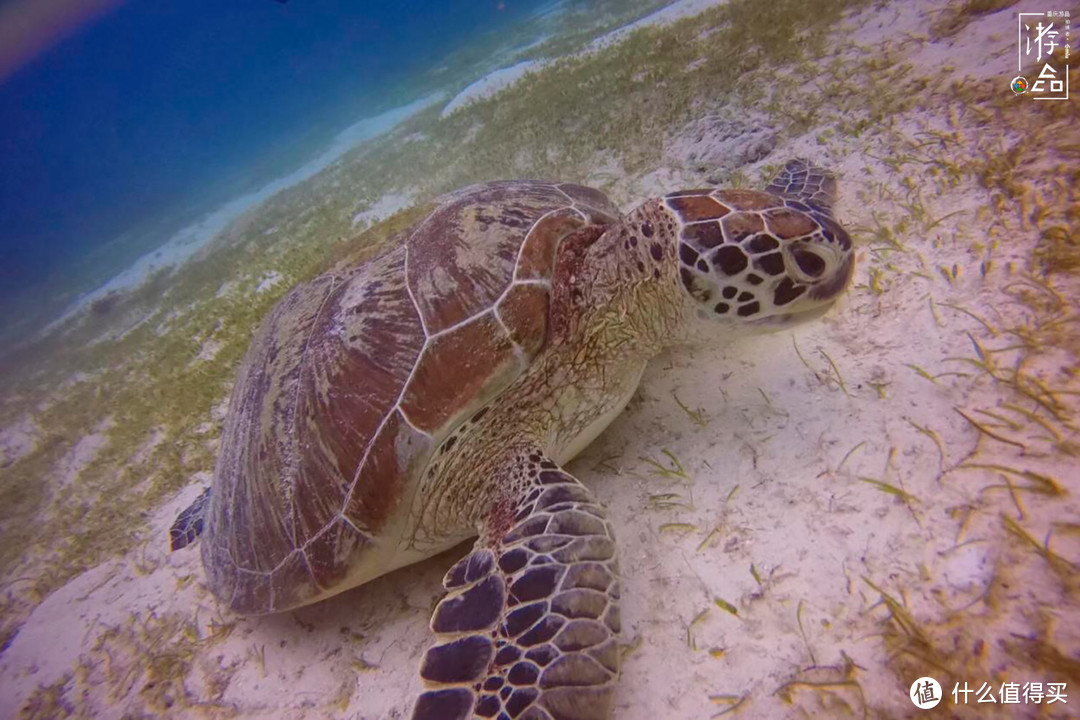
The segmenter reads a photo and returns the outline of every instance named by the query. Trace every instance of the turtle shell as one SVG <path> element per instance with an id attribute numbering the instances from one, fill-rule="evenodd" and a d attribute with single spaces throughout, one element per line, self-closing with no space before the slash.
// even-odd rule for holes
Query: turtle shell
<path id="1" fill-rule="evenodd" d="M 466 418 L 500 394 L 528 365 L 544 343 L 548 324 L 548 300 L 556 250 L 562 240 L 577 231 L 617 222 L 619 211 L 602 193 L 582 186 L 523 181 L 473 186 L 442 198 L 435 210 L 408 231 L 402 244 L 362 266 L 339 267 L 290 291 L 268 315 L 256 335 L 239 372 L 225 424 L 201 549 L 210 589 L 233 610 L 244 613 L 276 612 L 305 604 L 355 585 L 394 566 L 355 571 L 404 511 L 401 498 L 423 472 L 434 449 Z"/>

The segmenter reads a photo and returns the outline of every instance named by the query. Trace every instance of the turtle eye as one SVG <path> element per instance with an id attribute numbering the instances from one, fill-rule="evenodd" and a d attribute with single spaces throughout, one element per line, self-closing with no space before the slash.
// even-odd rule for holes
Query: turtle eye
<path id="1" fill-rule="evenodd" d="M 824 272 L 826 268 L 826 261 L 821 255 L 805 246 L 797 246 L 792 249 L 792 256 L 801 271 L 811 278 L 819 278 Z"/>

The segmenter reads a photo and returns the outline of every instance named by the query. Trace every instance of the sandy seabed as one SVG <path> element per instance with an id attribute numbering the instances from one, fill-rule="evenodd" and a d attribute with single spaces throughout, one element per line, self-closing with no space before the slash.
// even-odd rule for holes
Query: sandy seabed
<path id="1" fill-rule="evenodd" d="M 1010 404 L 1036 415 L 1039 405 L 1010 397 L 972 369 L 992 343 L 985 330 L 1023 321 L 1023 311 L 1004 302 L 1003 288 L 1020 282 L 1036 235 L 1019 220 L 988 268 L 958 236 L 976 234 L 990 191 L 972 182 L 923 199 L 935 224 L 909 234 L 907 259 L 917 271 L 879 291 L 873 243 L 860 246 L 855 286 L 822 321 L 788 333 L 667 353 L 652 363 L 627 411 L 568 468 L 606 502 L 620 541 L 625 653 L 615 719 L 643 720 L 715 717 L 908 717 L 917 712 L 906 697 L 917 670 L 973 685 L 1057 681 L 1017 667 L 1009 637 L 1062 660 L 1053 667 L 1080 668 L 1080 621 L 1074 583 L 1080 547 L 1056 528 L 1076 528 L 1079 476 L 1074 459 L 1046 448 L 1075 441 L 1076 427 L 1067 422 L 1028 438 Z M 162 663 L 184 652 L 185 690 L 203 704 L 174 702 L 157 710 L 168 717 L 405 719 L 420 685 L 416 665 L 430 641 L 428 617 L 441 592 L 440 579 L 464 547 L 399 571 L 323 603 L 278 617 L 240 618 L 224 615 L 203 587 L 198 551 L 165 552 L 168 525 L 210 479 L 202 478 L 155 512 L 149 524 L 160 541 L 88 571 L 43 600 L 0 658 L 0 716 L 13 717 L 35 690 L 71 674 L 80 689 L 65 696 L 77 716 L 128 717 L 129 703 L 147 688 L 141 663 Z M 841 181 L 837 216 L 848 227 L 871 228 L 899 206 L 872 188 L 899 187 L 894 167 L 876 154 L 820 144 L 830 125 L 817 124 L 800 137 L 785 139 L 742 168 L 746 173 L 802 155 L 834 169 Z M 960 35 L 937 42 L 897 43 L 891 63 L 911 63 L 913 73 L 969 81 L 1000 77 L 1003 93 L 1015 62 L 1013 13 L 1031 2 L 973 21 Z M 852 16 L 836 33 L 870 47 L 928 34 L 934 2 L 893 3 Z M 644 176 L 628 176 L 612 164 L 609 191 L 628 210 L 638 200 L 700 183 L 702 179 L 675 160 Z M 943 707 L 940 716 L 1076 717 L 1080 674 L 1073 674 L 1067 703 Z M 905 112 L 894 124 L 911 135 L 949 128 L 949 108 Z M 1050 383 L 1072 381 L 1076 358 L 1057 356 L 1027 370 Z M 1025 473 L 1054 480 L 1059 495 L 1024 493 Z M 130 666 L 130 684 L 109 683 L 115 696 L 102 692 L 104 676 Z M 687 151 L 699 138 L 675 134 L 669 142 L 673 158 Z"/>

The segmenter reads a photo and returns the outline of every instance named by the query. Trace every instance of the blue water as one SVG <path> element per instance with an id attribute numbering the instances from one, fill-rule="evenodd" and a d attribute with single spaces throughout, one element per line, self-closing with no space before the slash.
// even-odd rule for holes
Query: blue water
<path id="1" fill-rule="evenodd" d="M 0 301 L 33 298 L 66 284 L 86 284 L 89 257 L 104 275 L 119 269 L 197 216 L 302 162 L 311 149 L 358 120 L 411 101 L 427 90 L 420 80 L 452 51 L 480 36 L 521 21 L 551 0 L 401 0 L 387 1 L 302 0 L 130 0 L 81 26 L 37 56 L 25 59 L 0 85 Z"/>

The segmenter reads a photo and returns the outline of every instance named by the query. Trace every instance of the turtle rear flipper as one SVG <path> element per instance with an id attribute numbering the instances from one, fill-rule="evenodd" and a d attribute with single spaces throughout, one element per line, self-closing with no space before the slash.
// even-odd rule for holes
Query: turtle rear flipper
<path id="1" fill-rule="evenodd" d="M 212 490 L 208 487 L 194 502 L 179 514 L 170 529 L 170 550 L 176 551 L 194 542 L 203 531 L 205 511 Z"/>
<path id="2" fill-rule="evenodd" d="M 830 172 L 812 164 L 804 159 L 793 159 L 788 161 L 782 170 L 774 177 L 764 191 L 802 203 L 831 217 L 836 198 L 837 187 L 834 175 Z"/>
<path id="3" fill-rule="evenodd" d="M 412 720 L 462 720 L 476 716 L 490 718 L 608 720 L 620 664 L 616 636 L 620 629 L 618 572 L 613 535 L 604 509 L 592 492 L 537 451 L 518 454 L 504 469 L 506 485 L 523 488 L 517 496 L 490 508 L 482 534 L 472 552 L 452 567 L 443 581 L 449 593 L 437 606 L 430 623 L 439 643 L 426 652 L 420 669 L 426 688 L 413 709 Z M 527 486 L 514 480 L 528 479 Z"/>

